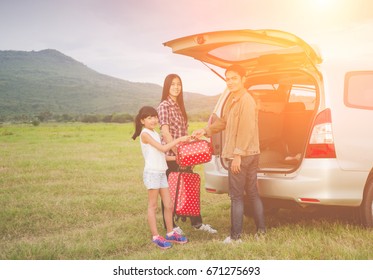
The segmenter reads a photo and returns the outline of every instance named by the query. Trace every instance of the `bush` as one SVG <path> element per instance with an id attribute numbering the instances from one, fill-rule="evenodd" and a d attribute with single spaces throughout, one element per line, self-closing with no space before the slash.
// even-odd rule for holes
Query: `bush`
<path id="1" fill-rule="evenodd" d="M 126 113 L 122 114 L 114 114 L 112 117 L 111 122 L 116 123 L 126 123 L 131 122 L 133 121 L 133 117 L 130 115 Z"/>
<path id="2" fill-rule="evenodd" d="M 81 118 L 81 122 L 88 123 L 94 123 L 99 122 L 99 117 L 96 115 L 83 115 Z"/>
<path id="3" fill-rule="evenodd" d="M 33 119 L 35 120 L 31 120 L 33 121 L 31 122 L 33 126 L 39 126 L 40 124 L 40 120 L 38 119 Z"/>

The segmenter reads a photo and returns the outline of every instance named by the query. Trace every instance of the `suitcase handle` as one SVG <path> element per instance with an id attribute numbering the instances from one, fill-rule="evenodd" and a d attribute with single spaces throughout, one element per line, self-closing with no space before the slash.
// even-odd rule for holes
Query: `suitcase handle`
<path id="1" fill-rule="evenodd" d="M 177 147 L 186 145 L 191 144 L 197 142 L 205 142 L 210 143 L 209 141 L 202 139 L 192 139 L 194 140 L 186 141 L 182 142 L 177 145 Z"/>

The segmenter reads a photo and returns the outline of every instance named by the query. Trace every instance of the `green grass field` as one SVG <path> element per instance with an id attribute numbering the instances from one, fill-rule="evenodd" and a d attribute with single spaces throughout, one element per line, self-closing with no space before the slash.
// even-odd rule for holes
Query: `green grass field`
<path id="1" fill-rule="evenodd" d="M 67 259 L 71 260 L 84 259 L 166 260 L 255 259 L 259 260 L 280 259 L 285 260 L 300 259 L 313 260 L 336 259 L 358 260 L 373 259 L 373 231 L 358 226 L 346 215 L 308 214 L 287 210 L 266 216 L 268 232 L 265 240 L 256 241 L 253 236 L 254 226 L 252 219 L 245 219 L 243 243 L 238 245 L 223 245 L 222 240 L 229 234 L 230 218 L 230 202 L 227 195 L 216 195 L 207 193 L 201 187 L 201 203 L 203 220 L 218 229 L 218 234 L 212 235 L 194 230 L 188 222 L 180 224 L 190 241 L 184 245 L 174 245 L 172 249 L 164 251 L 158 249 L 150 241 L 150 234 L 147 224 L 147 192 L 142 183 L 143 161 L 138 140 L 131 140 L 133 124 L 75 124 L 43 124 L 36 127 L 29 125 L 1 125 L 0 133 L 0 259 L 11 260 Z M 201 127 L 204 123 L 192 123 L 190 130 Z M 194 170 L 201 174 L 203 183 L 203 166 L 198 166 Z M 163 234 L 160 211 L 158 211 L 159 229 Z"/>

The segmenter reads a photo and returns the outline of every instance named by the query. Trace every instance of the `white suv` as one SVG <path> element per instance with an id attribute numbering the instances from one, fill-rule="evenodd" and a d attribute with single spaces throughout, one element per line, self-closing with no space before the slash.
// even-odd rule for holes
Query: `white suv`
<path id="1" fill-rule="evenodd" d="M 259 110 L 259 126 L 261 153 L 258 176 L 258 188 L 266 207 L 287 207 L 294 204 L 306 207 L 317 205 L 347 206 L 359 210 L 362 223 L 369 228 L 373 226 L 373 74 L 362 62 L 353 66 L 349 63 L 346 67 L 341 63 L 336 67 L 326 65 L 317 51 L 295 35 L 275 30 L 236 30 L 204 33 L 180 38 L 164 43 L 165 46 L 171 47 L 174 53 L 186 55 L 201 61 L 210 68 L 217 66 L 219 70 L 213 69 L 217 74 L 231 64 L 238 63 L 247 68 L 247 89 L 256 100 Z M 212 161 L 204 165 L 206 191 L 214 193 L 228 193 L 227 165 L 220 156 L 222 147 L 222 138 L 219 134 L 212 137 L 214 156 Z M 216 116 L 220 116 L 229 92 L 225 90 L 218 101 L 209 122 L 213 122 Z"/>

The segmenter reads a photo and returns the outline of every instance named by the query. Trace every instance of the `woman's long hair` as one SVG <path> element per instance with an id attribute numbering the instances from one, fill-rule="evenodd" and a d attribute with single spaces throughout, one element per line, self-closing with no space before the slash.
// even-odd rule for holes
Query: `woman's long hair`
<path id="1" fill-rule="evenodd" d="M 171 74 L 167 75 L 164 81 L 163 89 L 162 94 L 161 102 L 167 99 L 169 95 L 170 89 L 173 79 L 177 78 L 180 80 L 181 86 L 181 91 L 177 98 L 177 103 L 181 111 L 186 123 L 188 122 L 187 114 L 185 108 L 183 94 L 183 90 L 182 81 L 180 77 L 176 74 Z"/>
<path id="2" fill-rule="evenodd" d="M 134 123 L 135 127 L 135 131 L 132 137 L 133 140 L 135 140 L 141 133 L 142 128 L 143 124 L 142 125 L 141 120 L 146 118 L 150 116 L 158 116 L 156 109 L 150 106 L 143 106 L 139 111 L 136 117 L 135 118 Z"/>

